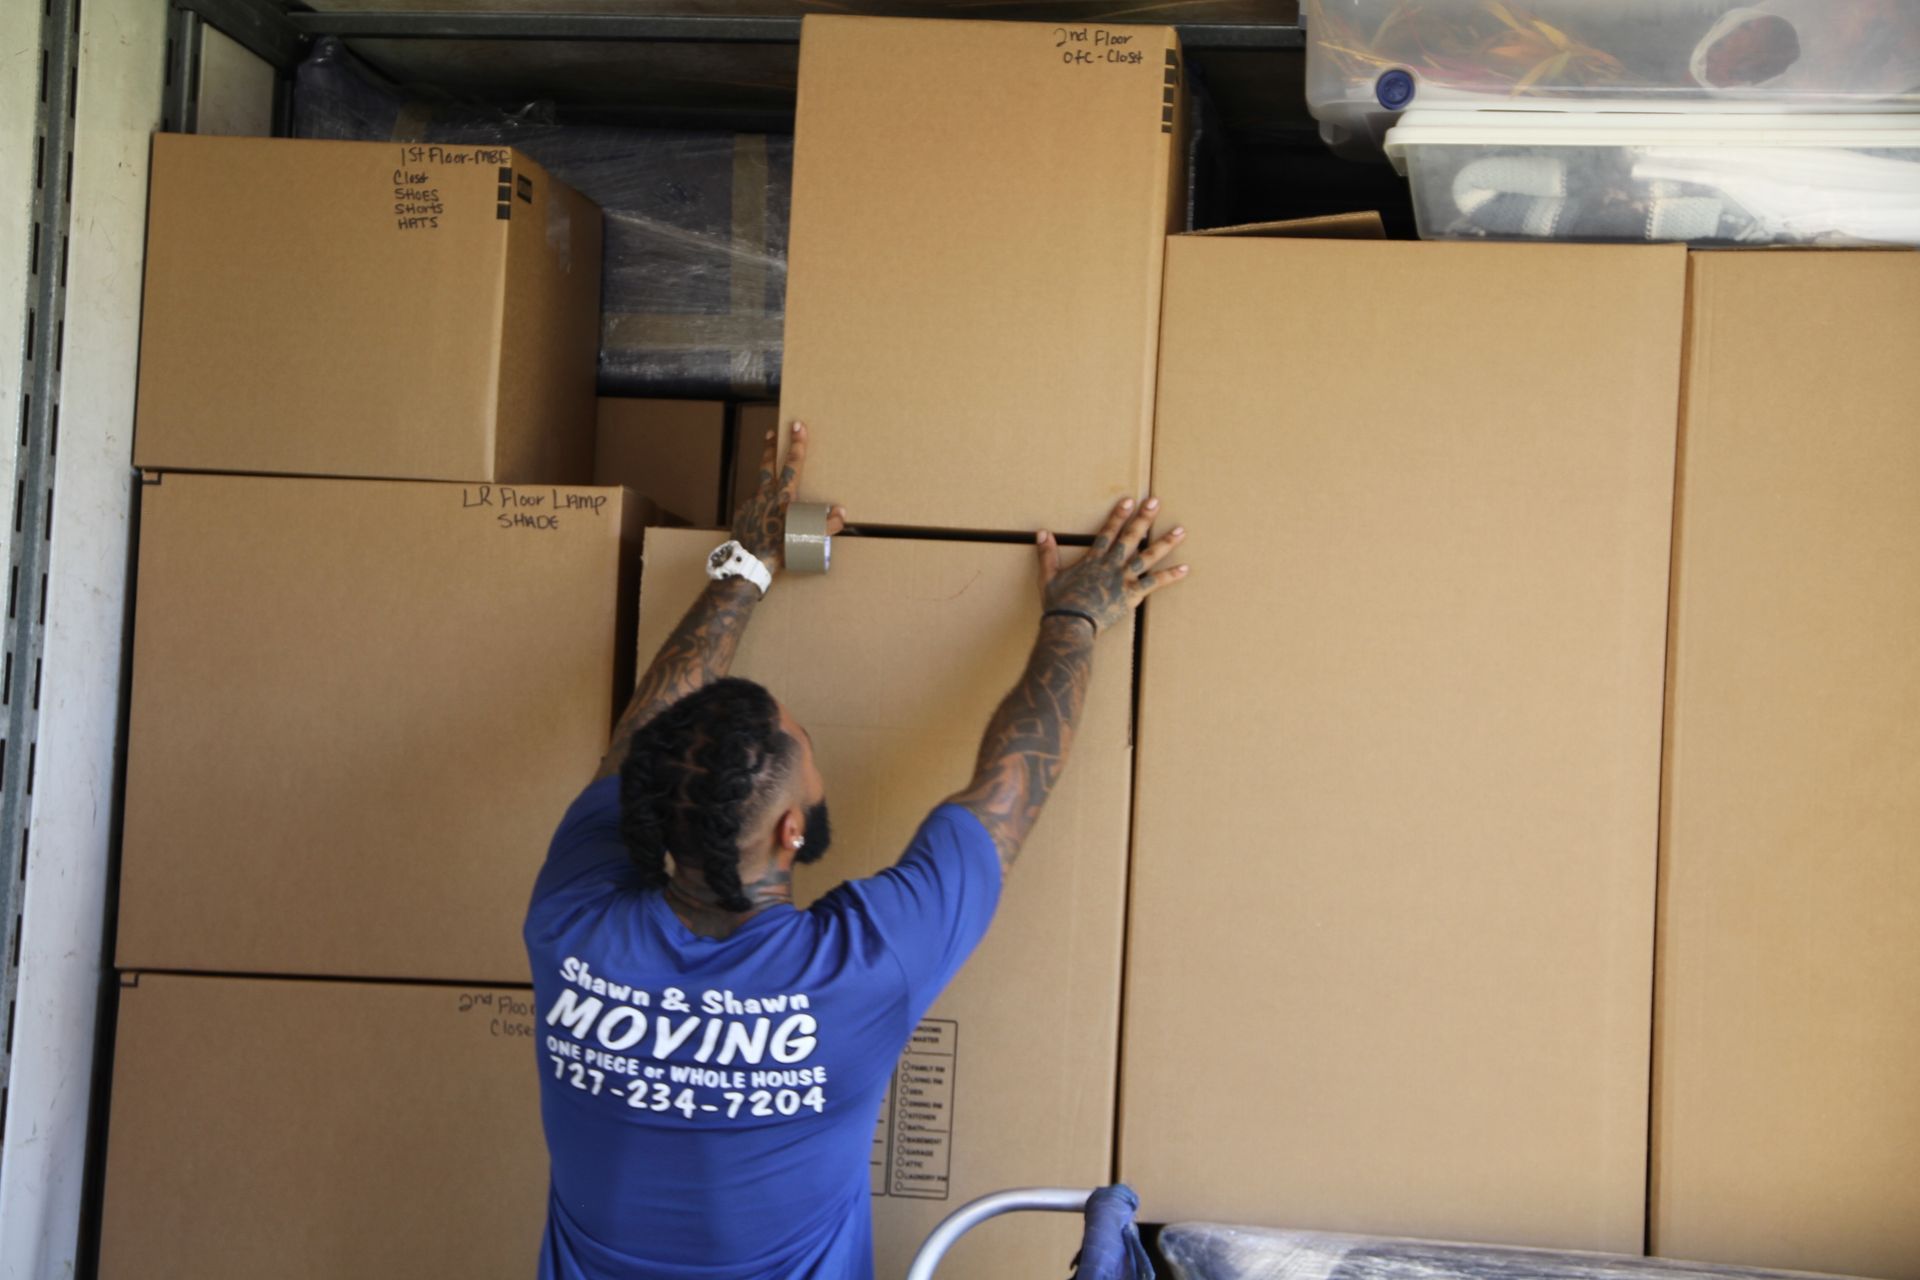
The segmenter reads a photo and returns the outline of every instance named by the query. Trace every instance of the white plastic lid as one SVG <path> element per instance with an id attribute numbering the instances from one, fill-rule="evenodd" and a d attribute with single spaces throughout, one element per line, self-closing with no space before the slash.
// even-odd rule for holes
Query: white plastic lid
<path id="1" fill-rule="evenodd" d="M 1634 112 L 1616 104 L 1605 110 L 1408 110 L 1384 138 L 1385 153 L 1403 172 L 1405 151 L 1418 146 L 1531 147 L 1814 147 L 1844 149 L 1920 148 L 1920 114 L 1861 115 L 1719 114 L 1703 103 L 1702 109 L 1677 109 L 1678 103 Z"/>

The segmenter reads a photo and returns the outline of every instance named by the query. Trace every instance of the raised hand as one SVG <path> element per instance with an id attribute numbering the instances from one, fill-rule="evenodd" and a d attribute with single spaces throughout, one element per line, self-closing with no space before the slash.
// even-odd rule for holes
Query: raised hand
<path id="1" fill-rule="evenodd" d="M 784 466 L 778 464 L 778 432 L 769 430 L 764 443 L 757 484 L 753 493 L 741 501 L 732 523 L 733 538 L 777 573 L 783 568 L 787 509 L 796 497 L 808 450 L 808 432 L 805 425 L 795 422 L 790 429 L 790 444 Z M 842 532 L 846 522 L 845 508 L 835 505 L 828 516 L 827 531 L 830 536 Z"/>
<path id="2" fill-rule="evenodd" d="M 1071 610 L 1085 615 L 1102 631 L 1127 618 L 1149 595 L 1184 578 L 1189 570 L 1185 564 L 1161 570 L 1154 569 L 1185 537 L 1185 529 L 1178 526 L 1157 539 L 1151 539 L 1152 522 L 1159 509 L 1159 499 L 1149 496 L 1143 504 L 1128 497 L 1115 505 L 1086 555 L 1063 569 L 1060 548 L 1052 532 L 1038 533 L 1044 608 Z"/>

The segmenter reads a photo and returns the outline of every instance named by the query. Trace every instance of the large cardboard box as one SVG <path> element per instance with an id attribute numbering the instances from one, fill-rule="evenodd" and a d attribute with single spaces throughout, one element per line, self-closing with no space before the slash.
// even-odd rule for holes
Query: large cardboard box
<path id="1" fill-rule="evenodd" d="M 135 456 L 144 468 L 527 483 L 587 483 L 592 472 L 601 234 L 599 209 L 508 148 L 162 135 L 154 139 Z"/>
<path id="2" fill-rule="evenodd" d="M 1653 1248 L 1667 1256 L 1920 1280 L 1920 767 L 1920 255 L 1877 253 L 1696 254 L 1678 516 L 1661 892 L 1654 1148 Z"/>
<path id="3" fill-rule="evenodd" d="M 262 980 L 137 974 L 122 977 L 100 1243 L 102 1280 L 337 1280 L 341 1277 L 450 1276 L 520 1280 L 534 1272 L 546 1206 L 547 1158 L 540 1127 L 531 997 L 526 989 Z"/>
<path id="4" fill-rule="evenodd" d="M 621 490 L 173 475 L 152 477 L 143 499 L 118 950 L 120 968 L 513 982 L 528 978 L 519 925 L 552 829 L 603 755 L 618 687 L 631 687 L 632 525 Z"/>
<path id="5" fill-rule="evenodd" d="M 1171 28 L 808 17 L 802 41 L 781 411 L 833 439 L 809 464 L 808 495 L 843 504 L 868 523 L 1012 530 L 1093 528 L 1118 496 L 1140 492 L 1148 475 L 1164 237 L 1185 210 L 1179 44 Z"/>
<path id="6" fill-rule="evenodd" d="M 724 524 L 724 488 L 727 482 L 728 410 L 723 402 L 602 398 L 598 403 L 594 484 L 628 488 L 657 504 L 670 518 L 704 528 Z"/>
<path id="7" fill-rule="evenodd" d="M 1644 1224 L 1652 941 L 1665 621 L 1685 259 L 1682 249 L 1451 245 L 1177 237 L 1169 248 L 1155 481 L 1169 518 L 1190 524 L 1192 579 L 1148 608 L 1143 652 L 1119 1174 L 1142 1191 L 1149 1220 L 1187 1218 L 1639 1252 Z"/>
<path id="8" fill-rule="evenodd" d="M 918 1244 L 945 1215 L 979 1194 L 1016 1185 L 1095 1186 L 1110 1180 L 1130 776 L 1131 637 L 1123 630 L 1101 639 L 1081 726 L 1061 783 L 1007 882 L 998 918 L 983 945 L 927 1018 L 899 1066 L 873 1142 L 873 1178 L 878 1275 L 902 1276 Z M 782 579 L 757 610 L 732 671 L 765 683 L 811 732 L 835 825 L 834 846 L 820 866 L 801 869 L 796 891 L 808 902 L 843 879 L 874 873 L 895 861 L 928 810 L 967 784 L 987 720 L 1022 670 L 1037 629 L 1039 605 L 1034 551 L 1027 546 L 842 538 L 829 576 Z M 1034 1215 L 992 1223 L 964 1239 L 940 1274 L 959 1280 L 1059 1274 L 1077 1247 L 1078 1221 Z M 641 654 L 646 662 L 702 586 L 712 533 L 649 529 L 644 570 Z"/>

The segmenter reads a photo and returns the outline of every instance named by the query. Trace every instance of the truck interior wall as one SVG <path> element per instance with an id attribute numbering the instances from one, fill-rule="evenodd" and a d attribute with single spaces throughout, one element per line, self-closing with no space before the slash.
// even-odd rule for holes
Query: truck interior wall
<path id="1" fill-rule="evenodd" d="M 274 107 L 277 89 L 277 73 L 271 65 L 216 28 L 208 27 L 203 30 L 197 91 L 197 113 L 195 133 L 231 136 L 270 136 L 274 131 Z"/>

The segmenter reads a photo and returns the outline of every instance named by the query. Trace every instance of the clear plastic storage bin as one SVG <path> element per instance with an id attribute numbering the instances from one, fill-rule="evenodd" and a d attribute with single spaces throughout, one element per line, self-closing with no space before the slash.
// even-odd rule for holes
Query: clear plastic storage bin
<path id="1" fill-rule="evenodd" d="M 1672 241 L 1706 245 L 1920 245 L 1920 116 L 1794 116 L 1418 110 L 1407 113 L 1384 140 L 1388 157 L 1410 180 L 1421 237 L 1625 242 Z"/>
<path id="2" fill-rule="evenodd" d="M 1519 105 L 1647 108 L 1712 103 L 1716 110 L 1784 113 L 1920 111 L 1920 0 L 1302 0 L 1308 28 L 1307 95 L 1326 142 L 1349 155 L 1373 150 L 1400 112 L 1414 106 L 1454 109 Z"/>

